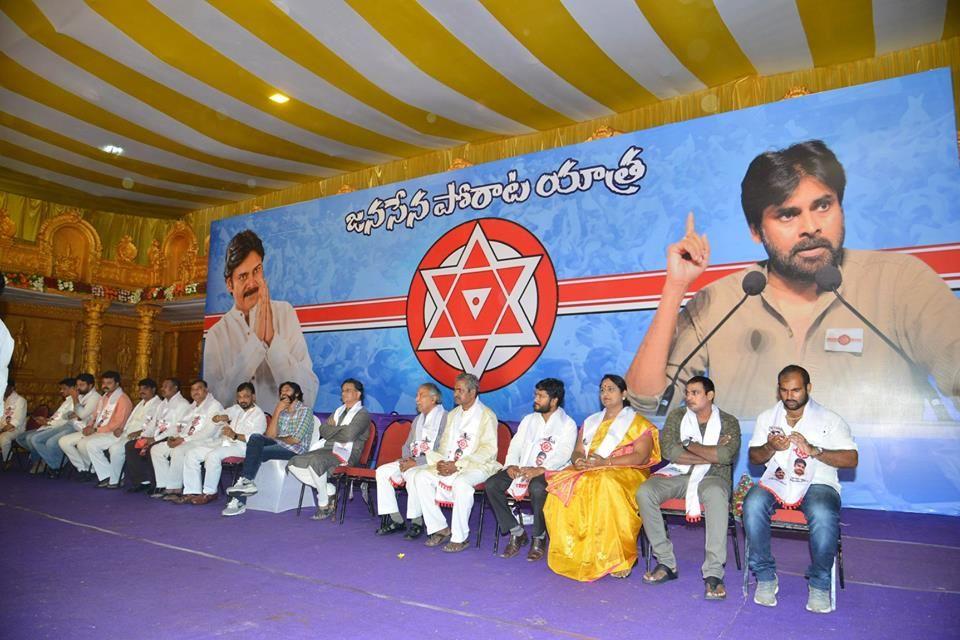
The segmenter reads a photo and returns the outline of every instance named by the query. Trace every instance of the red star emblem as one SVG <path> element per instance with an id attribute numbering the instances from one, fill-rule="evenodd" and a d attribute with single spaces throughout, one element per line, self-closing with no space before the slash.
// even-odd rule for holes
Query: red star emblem
<path id="1" fill-rule="evenodd" d="M 411 286 L 407 315 L 411 341 L 419 359 L 435 378 L 452 387 L 454 376 L 463 370 L 481 378 L 481 390 L 497 389 L 520 376 L 535 359 L 522 358 L 522 370 L 513 364 L 519 354 L 529 355 L 530 350 L 542 351 L 556 315 L 556 278 L 548 256 L 539 241 L 523 227 L 501 219 L 485 219 L 460 225 L 443 236 L 425 256 Z M 496 380 L 484 379 L 484 374 L 505 367 Z"/>

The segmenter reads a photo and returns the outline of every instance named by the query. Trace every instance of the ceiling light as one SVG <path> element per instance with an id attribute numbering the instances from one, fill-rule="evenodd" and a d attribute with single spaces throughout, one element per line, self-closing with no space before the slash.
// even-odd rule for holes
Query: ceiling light
<path id="1" fill-rule="evenodd" d="M 274 102 L 279 104 L 283 104 L 289 101 L 290 99 L 289 97 L 281 93 L 275 93 L 268 98 Z"/>
<path id="2" fill-rule="evenodd" d="M 124 151 L 122 147 L 108 144 L 100 147 L 102 151 L 112 155 L 121 155 Z"/>

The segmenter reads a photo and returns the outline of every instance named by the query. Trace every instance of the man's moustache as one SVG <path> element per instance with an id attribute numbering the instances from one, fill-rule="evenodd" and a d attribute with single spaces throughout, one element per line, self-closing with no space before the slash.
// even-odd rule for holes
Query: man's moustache
<path id="1" fill-rule="evenodd" d="M 243 296 L 244 298 L 253 296 L 258 294 L 259 292 L 259 287 L 256 287 L 244 292 Z"/>
<path id="2" fill-rule="evenodd" d="M 833 246 L 826 238 L 821 238 L 819 239 L 814 239 L 802 241 L 796 244 L 791 251 L 791 255 L 795 256 L 802 251 L 818 248 L 825 248 L 833 251 Z"/>

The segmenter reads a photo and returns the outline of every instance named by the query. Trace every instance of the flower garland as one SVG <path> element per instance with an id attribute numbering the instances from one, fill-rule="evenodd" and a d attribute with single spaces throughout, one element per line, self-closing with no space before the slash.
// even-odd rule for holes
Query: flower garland
<path id="1" fill-rule="evenodd" d="M 114 300 L 124 303 L 135 304 L 143 300 L 173 300 L 177 298 L 205 293 L 205 283 L 197 282 L 186 284 L 176 284 L 165 287 L 150 287 L 142 289 L 126 289 L 97 284 L 46 277 L 37 274 L 15 273 L 2 273 L 8 286 L 42 292 L 46 290 L 72 293 L 89 294 L 95 298 Z"/>

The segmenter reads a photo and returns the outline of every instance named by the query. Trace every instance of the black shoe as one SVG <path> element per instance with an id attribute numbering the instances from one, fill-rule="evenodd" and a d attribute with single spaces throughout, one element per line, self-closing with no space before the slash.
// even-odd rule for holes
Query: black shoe
<path id="1" fill-rule="evenodd" d="M 106 488 L 110 483 L 109 478 L 100 481 L 96 484 L 96 488 Z"/>
<path id="2" fill-rule="evenodd" d="M 518 554 L 521 548 L 529 543 L 529 538 L 525 531 L 518 536 L 514 535 L 510 535 L 510 540 L 507 546 L 501 554 L 501 558 L 510 558 Z"/>
<path id="3" fill-rule="evenodd" d="M 386 524 L 385 524 L 376 530 L 376 535 L 382 536 L 391 534 L 407 530 L 404 522 L 395 522 L 392 518 L 388 518 Z"/>
<path id="4" fill-rule="evenodd" d="M 146 491 L 150 491 L 151 485 L 148 483 L 144 483 L 142 484 L 138 484 L 130 487 L 126 489 L 126 492 L 131 493 L 137 493 Z"/>
<path id="5" fill-rule="evenodd" d="M 404 536 L 405 539 L 411 540 L 419 538 L 423 533 L 425 529 L 423 525 L 417 524 L 412 522 L 406 527 L 406 532 Z"/>

